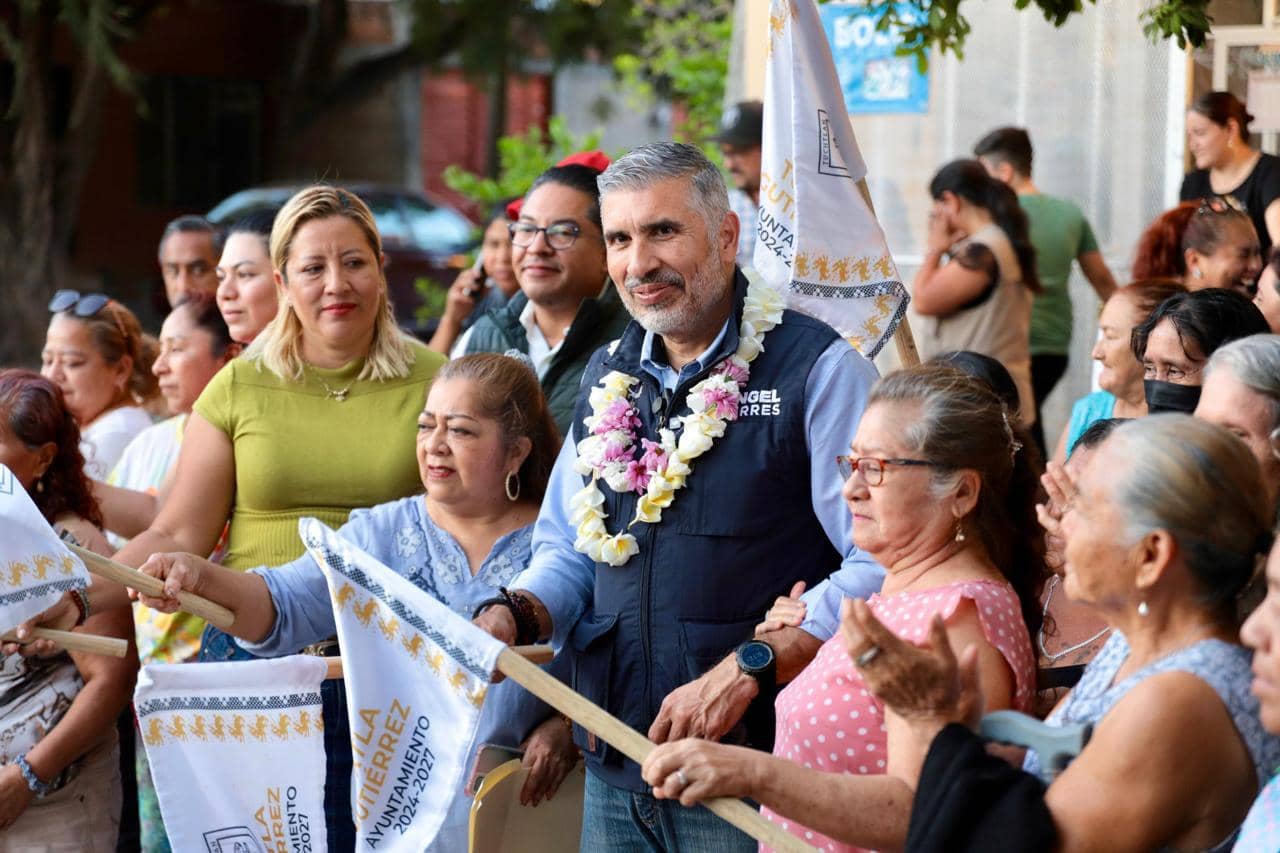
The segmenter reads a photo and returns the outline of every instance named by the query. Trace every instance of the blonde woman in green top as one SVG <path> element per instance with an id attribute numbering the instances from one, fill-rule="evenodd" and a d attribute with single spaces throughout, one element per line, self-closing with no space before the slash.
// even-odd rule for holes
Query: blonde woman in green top
<path id="1" fill-rule="evenodd" d="M 300 191 L 279 211 L 272 229 L 270 250 L 280 302 L 278 314 L 240 359 L 233 361 L 211 381 L 193 407 L 172 487 L 153 524 L 116 554 L 116 559 L 135 568 L 159 552 L 210 553 L 230 516 L 226 567 L 238 569 L 287 563 L 303 553 L 296 520 L 311 515 L 337 528 L 353 509 L 387 502 L 422 491 L 415 458 L 416 423 L 429 382 L 446 359 L 405 335 L 396 326 L 388 297 L 380 238 L 368 207 L 354 193 L 318 184 Z M 350 828 L 349 786 L 350 750 L 346 749 L 347 774 L 331 765 L 325 790 L 332 849 L 346 849 L 342 831 Z M 98 580 L 89 592 L 94 609 L 130 605 L 124 588 Z M 345 739 L 346 710 L 326 701 L 326 732 Z M 76 620 L 65 601 L 41 616 L 41 624 L 63 626 Z M 235 649 L 228 636 L 206 631 L 202 660 L 211 652 Z"/>

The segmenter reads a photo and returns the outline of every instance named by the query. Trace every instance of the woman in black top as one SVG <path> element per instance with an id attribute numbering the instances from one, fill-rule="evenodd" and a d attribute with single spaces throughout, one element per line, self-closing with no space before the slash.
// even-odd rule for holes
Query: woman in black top
<path id="1" fill-rule="evenodd" d="M 1256 228 L 1264 257 L 1272 244 L 1280 241 L 1280 158 L 1254 150 L 1249 145 L 1248 125 L 1254 118 L 1231 92 L 1208 92 L 1193 103 L 1186 119 L 1188 146 L 1197 167 L 1184 177 L 1180 193 L 1181 200 L 1198 200 L 1216 195 L 1233 196 L 1246 208 Z"/>

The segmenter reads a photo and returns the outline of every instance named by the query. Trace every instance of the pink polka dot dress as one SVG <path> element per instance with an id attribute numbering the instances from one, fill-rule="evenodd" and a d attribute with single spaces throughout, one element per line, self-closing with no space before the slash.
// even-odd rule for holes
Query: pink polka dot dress
<path id="1" fill-rule="evenodd" d="M 869 692 L 838 634 L 823 645 L 812 662 L 777 696 L 774 754 L 817 771 L 848 774 L 884 774 L 887 768 L 887 741 L 883 704 Z M 1008 584 L 980 579 L 890 596 L 873 595 L 867 602 L 876 617 L 899 636 L 915 645 L 925 645 L 934 613 L 948 620 L 963 600 L 974 601 L 985 638 L 1003 655 L 1015 677 L 1015 709 L 1029 710 L 1034 694 L 1035 659 L 1016 595 Z M 763 808 L 762 814 L 809 844 L 828 851 L 856 851 L 861 849 L 834 840 Z"/>

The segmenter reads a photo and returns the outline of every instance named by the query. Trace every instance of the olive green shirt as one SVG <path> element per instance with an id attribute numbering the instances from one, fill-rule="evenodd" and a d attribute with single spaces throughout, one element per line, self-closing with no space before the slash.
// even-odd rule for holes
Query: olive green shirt
<path id="1" fill-rule="evenodd" d="M 1098 244 L 1088 222 L 1078 207 L 1068 200 L 1037 193 L 1018 195 L 1019 201 L 1028 219 L 1030 241 L 1036 251 L 1037 271 L 1043 290 L 1034 298 L 1030 329 L 1030 350 L 1033 355 L 1044 354 L 1066 355 L 1069 350 L 1072 328 L 1072 307 L 1068 291 L 1068 282 L 1073 261 L 1084 254 L 1098 250 Z"/>
<path id="2" fill-rule="evenodd" d="M 296 559 L 305 551 L 298 532 L 298 519 L 310 515 L 335 528 L 345 523 L 351 510 L 380 504 L 423 491 L 415 455 L 416 421 L 423 408 L 428 385 L 446 359 L 414 341 L 412 366 L 407 377 L 385 381 L 357 380 L 364 363 L 362 358 L 337 369 L 306 368 L 301 382 L 282 380 L 253 360 L 235 358 L 212 379 L 194 405 L 194 412 L 228 436 L 233 445 L 236 488 L 224 565 L 237 569 L 280 565 Z M 337 400 L 332 393 L 350 388 L 344 400 Z"/>

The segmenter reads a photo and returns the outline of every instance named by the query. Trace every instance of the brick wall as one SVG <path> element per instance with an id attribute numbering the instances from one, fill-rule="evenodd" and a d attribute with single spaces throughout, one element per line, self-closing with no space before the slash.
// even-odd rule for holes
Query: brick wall
<path id="1" fill-rule="evenodd" d="M 445 188 L 441 175 L 447 166 L 453 164 L 472 172 L 483 173 L 486 168 L 486 136 L 488 125 L 488 97 L 484 90 L 459 72 L 449 71 L 424 77 L 422 85 L 422 119 L 420 139 L 420 152 L 425 190 L 438 193 L 462 207 L 466 201 Z M 532 126 L 545 126 L 551 111 L 552 79 L 546 75 L 525 75 L 508 79 L 507 88 L 506 134 L 522 133 Z"/>

